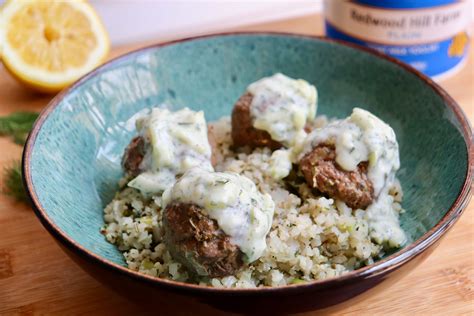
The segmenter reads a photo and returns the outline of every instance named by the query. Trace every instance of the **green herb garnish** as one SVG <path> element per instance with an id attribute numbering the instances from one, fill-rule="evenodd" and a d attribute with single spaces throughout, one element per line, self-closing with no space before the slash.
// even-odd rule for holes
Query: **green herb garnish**
<path id="1" fill-rule="evenodd" d="M 15 112 L 7 116 L 0 118 L 0 136 L 11 136 L 14 142 L 20 145 L 24 145 L 27 137 L 32 127 L 38 116 L 38 113 L 30 112 Z"/>
<path id="2" fill-rule="evenodd" d="M 306 283 L 306 281 L 302 279 L 297 278 L 293 278 L 295 279 L 291 280 L 290 284 L 297 284 Z"/>
<path id="3" fill-rule="evenodd" d="M 231 181 L 226 179 L 224 180 L 217 180 L 216 181 L 215 180 L 216 184 L 220 184 L 224 185 L 230 182 Z"/>
<path id="4" fill-rule="evenodd" d="M 0 117 L 0 136 L 10 136 L 14 142 L 20 145 L 24 145 L 26 138 L 38 116 L 38 113 L 30 112 L 15 112 L 7 116 Z M 15 161 L 9 166 L 5 167 L 3 174 L 3 186 L 0 193 L 10 196 L 19 201 L 29 203 L 29 199 L 23 186 L 22 177 L 22 169 L 20 161 Z"/>
<path id="5" fill-rule="evenodd" d="M 149 270 L 153 268 L 154 267 L 154 263 L 148 259 L 145 259 L 141 264 L 143 268 Z"/>
<path id="6" fill-rule="evenodd" d="M 6 195 L 10 196 L 19 201 L 29 203 L 29 199 L 23 186 L 22 177 L 22 169 L 20 161 L 15 161 L 9 166 L 4 169 L 3 180 L 4 178 L 4 185 L 2 189 L 2 193 Z"/>

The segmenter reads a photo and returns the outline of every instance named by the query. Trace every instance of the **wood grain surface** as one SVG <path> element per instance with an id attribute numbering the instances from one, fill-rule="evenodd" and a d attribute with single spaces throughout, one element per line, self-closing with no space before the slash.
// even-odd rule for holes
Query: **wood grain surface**
<path id="1" fill-rule="evenodd" d="M 76 315 L 80 314 L 103 315 L 155 314 L 164 315 L 220 315 L 221 313 L 206 307 L 198 310 L 187 310 L 185 306 L 178 306 L 173 310 L 164 310 L 157 306 L 156 310 L 144 311 L 106 288 L 90 277 L 66 256 L 36 218 L 30 208 L 7 197 L 0 196 L 0 315 Z M 435 315 L 474 315 L 474 204 L 472 200 L 462 217 L 430 257 L 411 273 L 393 286 L 373 291 L 364 297 L 346 303 L 338 307 L 311 313 L 304 315 L 331 314 L 357 315 L 361 314 L 408 315 L 428 314 Z M 0 115 L 20 110 L 40 111 L 52 97 L 31 92 L 16 84 L 0 66 Z M 472 48 L 468 64 L 456 75 L 440 83 L 462 107 L 470 121 L 474 122 L 474 100 L 473 93 L 474 63 Z M 246 30 L 266 30 L 296 32 L 306 34 L 322 34 L 321 19 L 317 16 L 307 16 L 290 20 L 242 28 Z M 5 138 L 0 138 L 0 169 L 20 157 L 21 149 Z M 113 49 L 111 58 L 144 44 Z M 169 40 L 161 37 L 154 42 Z"/>

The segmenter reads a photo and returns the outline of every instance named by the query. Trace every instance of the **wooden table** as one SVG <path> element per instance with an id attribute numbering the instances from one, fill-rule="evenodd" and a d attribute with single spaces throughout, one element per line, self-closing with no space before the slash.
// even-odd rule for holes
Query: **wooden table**
<path id="1" fill-rule="evenodd" d="M 93 314 L 125 315 L 136 312 L 134 305 L 103 286 L 84 272 L 66 256 L 42 226 L 29 207 L 0 195 L 0 315 Z M 368 297 L 345 303 L 337 309 L 339 314 L 430 314 L 447 315 L 474 314 L 474 261 L 473 257 L 474 201 L 471 201 L 464 214 L 433 254 L 413 272 L 391 287 L 375 291 Z M 29 92 L 12 80 L 4 70 L 0 67 L 0 115 L 19 110 L 30 110 L 39 111 L 48 103 L 50 97 Z M 465 111 L 470 121 L 474 121 L 474 99 L 473 94 L 474 62 L 473 49 L 466 67 L 455 76 L 439 83 L 449 92 Z M 305 17 L 243 28 L 240 30 L 266 30 L 295 32 L 307 34 L 322 34 L 322 26 L 318 16 Z M 0 170 L 21 156 L 21 148 L 13 144 L 7 138 L 0 138 Z M 176 306 L 176 310 L 164 311 L 157 308 L 157 313 L 162 315 L 175 314 L 192 314 L 212 315 L 220 313 L 205 307 L 201 310 L 190 311 L 181 306 Z M 114 56 L 138 47 L 137 44 L 112 50 Z M 322 312 L 334 313 L 334 309 L 329 309 Z M 306 314 L 314 315 L 322 311 Z"/>

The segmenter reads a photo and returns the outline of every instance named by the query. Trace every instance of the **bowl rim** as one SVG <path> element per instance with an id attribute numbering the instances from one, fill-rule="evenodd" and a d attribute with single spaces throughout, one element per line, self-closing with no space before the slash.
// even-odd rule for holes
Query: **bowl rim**
<path id="1" fill-rule="evenodd" d="M 388 56 L 373 49 L 342 41 L 319 36 L 282 32 L 244 32 L 225 32 L 191 37 L 145 46 L 113 58 L 80 78 L 73 84 L 56 95 L 43 110 L 40 114 L 29 135 L 23 152 L 22 167 L 22 175 L 24 186 L 31 200 L 34 212 L 46 229 L 65 247 L 88 261 L 98 264 L 121 275 L 135 280 L 185 293 L 231 295 L 262 295 L 282 293 L 297 293 L 314 287 L 325 288 L 338 286 L 356 279 L 363 279 L 391 272 L 420 254 L 442 237 L 445 232 L 457 221 L 469 202 L 471 194 L 474 171 L 474 150 L 472 129 L 466 115 L 454 99 L 442 88 L 430 78 L 408 65 L 392 57 Z M 197 41 L 217 37 L 232 37 L 234 36 L 257 36 L 292 37 L 340 45 L 366 53 L 394 64 L 417 77 L 427 85 L 444 100 L 445 105 L 453 111 L 462 128 L 461 132 L 467 149 L 467 168 L 463 185 L 456 199 L 447 212 L 435 226 L 409 245 L 385 258 L 367 266 L 349 272 L 340 276 L 327 279 L 310 281 L 306 283 L 272 287 L 244 288 L 218 288 L 187 283 L 151 276 L 135 271 L 106 259 L 84 247 L 70 237 L 55 224 L 39 201 L 32 179 L 30 162 L 33 149 L 39 132 L 43 124 L 65 96 L 74 91 L 90 78 L 109 69 L 129 57 L 149 50 L 153 50 L 179 43 Z"/>

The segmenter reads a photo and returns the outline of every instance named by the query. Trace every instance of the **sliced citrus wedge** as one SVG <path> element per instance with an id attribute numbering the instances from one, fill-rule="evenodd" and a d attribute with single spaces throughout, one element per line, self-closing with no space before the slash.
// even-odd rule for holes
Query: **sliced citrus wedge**
<path id="1" fill-rule="evenodd" d="M 107 57 L 110 45 L 108 37 L 99 17 L 87 2 L 77 0 L 73 1 L 35 0 L 18 0 L 16 1 L 7 1 L 0 14 L 0 43 L 2 43 L 2 60 L 5 67 L 17 79 L 37 90 L 45 92 L 57 92 L 97 66 Z"/>

